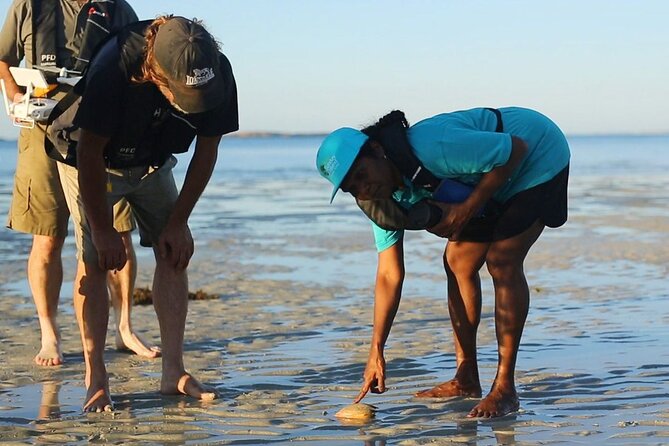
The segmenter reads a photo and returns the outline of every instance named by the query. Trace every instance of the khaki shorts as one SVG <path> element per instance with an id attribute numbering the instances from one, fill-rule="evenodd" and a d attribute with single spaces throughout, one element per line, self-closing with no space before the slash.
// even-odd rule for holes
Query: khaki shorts
<path id="1" fill-rule="evenodd" d="M 14 180 L 13 194 L 8 215 L 7 227 L 14 230 L 35 235 L 40 235 L 63 238 L 67 235 L 69 212 L 61 184 L 57 167 L 58 163 L 47 156 L 43 143 L 45 135 L 43 127 L 37 126 L 32 129 L 21 129 L 18 141 L 18 150 L 17 163 Z M 115 220 L 114 225 L 120 233 L 135 229 L 129 205 L 126 201 L 121 201 L 114 209 Z"/>
<path id="2" fill-rule="evenodd" d="M 138 224 L 140 236 L 140 245 L 147 247 L 157 245 L 158 239 L 169 219 L 178 195 L 178 191 L 171 171 L 176 163 L 176 158 L 171 157 L 160 168 L 144 167 L 139 167 L 124 169 L 107 169 L 112 191 L 107 193 L 107 202 L 109 206 L 113 206 L 123 199 L 127 201 Z M 91 230 L 84 213 L 83 206 L 79 192 L 77 170 L 73 167 L 60 163 L 58 167 L 63 184 L 63 188 L 73 217 L 77 249 L 77 258 L 87 263 L 97 264 L 98 260 L 97 251 L 92 241 Z"/>

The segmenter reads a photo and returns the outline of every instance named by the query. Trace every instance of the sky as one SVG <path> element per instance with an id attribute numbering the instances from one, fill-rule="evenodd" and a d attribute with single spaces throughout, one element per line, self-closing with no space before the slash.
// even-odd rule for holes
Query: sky
<path id="1" fill-rule="evenodd" d="M 393 109 L 402 109 L 411 123 L 439 113 L 481 106 L 521 106 L 537 109 L 555 120 L 567 134 L 669 133 L 669 0 L 565 0 L 553 1 L 523 0 L 242 0 L 129 0 L 142 20 L 169 13 L 200 19 L 222 45 L 222 50 L 231 61 L 238 86 L 241 131 L 305 133 L 327 132 L 342 126 L 363 127 Z M 17 134 L 8 120 L 0 120 L 0 138 Z M 0 9 L 7 11 L 13 1 L 0 0 Z"/>

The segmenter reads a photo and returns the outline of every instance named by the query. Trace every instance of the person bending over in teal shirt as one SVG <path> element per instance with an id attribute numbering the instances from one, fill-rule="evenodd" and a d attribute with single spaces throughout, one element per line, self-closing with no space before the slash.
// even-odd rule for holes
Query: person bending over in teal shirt
<path id="1" fill-rule="evenodd" d="M 320 173 L 334 185 L 332 200 L 339 189 L 352 194 L 372 222 L 378 254 L 372 341 L 361 390 L 355 401 L 359 402 L 368 392 L 383 393 L 386 389 L 384 347 L 399 305 L 404 277 L 403 229 L 417 229 L 416 209 L 428 202 L 429 215 L 438 218 L 427 224 L 427 230 L 448 240 L 443 257 L 448 284 L 448 308 L 454 332 L 457 367 L 454 378 L 431 389 L 418 392 L 417 397 L 481 397 L 482 391 L 477 365 L 476 336 L 481 314 L 481 291 L 479 270 L 485 264 L 493 280 L 495 295 L 495 323 L 499 354 L 497 373 L 489 393 L 468 413 L 470 417 L 499 417 L 519 409 L 519 400 L 514 381 L 515 366 L 521 337 L 529 306 L 529 291 L 523 267 L 525 257 L 546 226 L 559 227 L 567 221 L 567 188 L 570 152 L 566 139 L 555 123 L 536 111 L 515 107 L 496 109 L 479 108 L 436 115 L 409 127 L 402 112 L 394 111 L 361 131 L 349 128 L 338 129 L 326 137 L 318 150 L 317 167 Z M 467 191 L 464 196 L 454 199 L 441 198 L 439 185 L 425 179 L 452 180 L 450 184 Z M 421 174 L 411 171 L 397 154 L 408 152 L 419 162 Z M 431 177 L 420 178 L 426 171 Z"/>

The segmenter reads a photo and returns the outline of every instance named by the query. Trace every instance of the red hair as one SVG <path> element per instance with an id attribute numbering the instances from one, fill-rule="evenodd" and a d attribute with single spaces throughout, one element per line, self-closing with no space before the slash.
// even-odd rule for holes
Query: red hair
<path id="1" fill-rule="evenodd" d="M 145 32 L 145 38 L 144 59 L 140 71 L 131 77 L 131 81 L 138 83 L 143 83 L 150 82 L 163 87 L 168 87 L 168 82 L 159 65 L 155 58 L 154 52 L 154 48 L 156 36 L 160 27 L 175 16 L 170 14 L 168 15 L 158 16 L 149 26 Z M 217 50 L 221 47 L 214 37 L 210 35 L 214 46 Z M 194 19 L 193 22 L 201 24 L 198 20 Z"/>
<path id="2" fill-rule="evenodd" d="M 151 82 L 159 86 L 167 87 L 168 85 L 166 77 L 162 73 L 158 64 L 155 60 L 154 49 L 155 39 L 159 28 L 173 17 L 173 15 L 166 15 L 158 17 L 150 24 L 145 33 L 145 37 L 144 60 L 142 64 L 140 72 L 132 76 L 131 81 L 138 83 L 142 83 Z"/>

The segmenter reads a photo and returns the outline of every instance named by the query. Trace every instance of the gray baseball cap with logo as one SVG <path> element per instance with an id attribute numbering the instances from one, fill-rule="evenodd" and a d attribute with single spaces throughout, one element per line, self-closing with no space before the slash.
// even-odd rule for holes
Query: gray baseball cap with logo
<path id="1" fill-rule="evenodd" d="M 223 101 L 226 90 L 220 64 L 220 54 L 213 37 L 198 22 L 177 16 L 170 19 L 159 27 L 154 44 L 154 57 L 168 80 L 168 87 L 174 97 L 174 102 L 184 111 L 188 113 L 200 113 L 213 109 Z"/>

